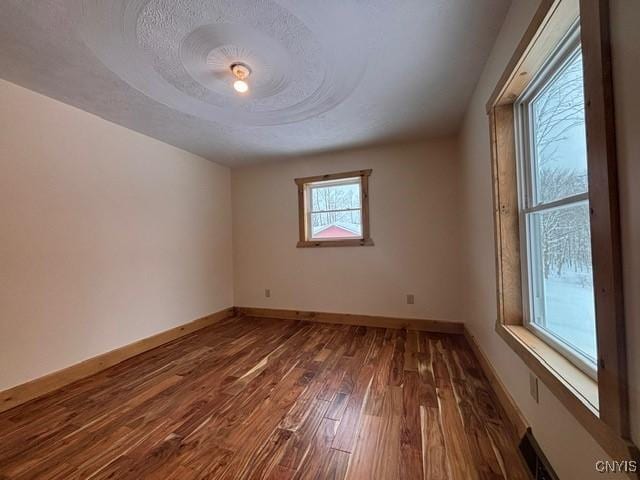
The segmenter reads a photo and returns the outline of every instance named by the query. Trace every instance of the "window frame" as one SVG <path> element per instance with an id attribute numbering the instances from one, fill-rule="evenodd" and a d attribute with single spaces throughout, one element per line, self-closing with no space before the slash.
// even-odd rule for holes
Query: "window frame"
<path id="1" fill-rule="evenodd" d="M 574 60 L 577 55 L 582 55 L 579 22 L 575 22 L 556 48 L 550 55 L 513 104 L 515 116 L 516 166 L 519 214 L 519 230 L 521 250 L 522 299 L 523 303 L 523 325 L 564 356 L 588 376 L 597 382 L 597 361 L 571 345 L 560 337 L 538 325 L 534 320 L 533 286 L 539 279 L 537 269 L 533 264 L 534 260 L 533 233 L 532 228 L 533 214 L 581 205 L 589 202 L 589 191 L 583 192 L 549 202 L 545 202 L 537 200 L 535 170 L 537 161 L 533 134 L 533 104 L 545 90 L 550 83 Z"/>
<path id="2" fill-rule="evenodd" d="M 297 243 L 297 248 L 322 247 L 365 246 L 374 246 L 370 235 L 369 212 L 369 179 L 372 169 L 362 170 L 299 178 L 294 179 L 298 190 L 298 205 L 299 239 Z M 322 239 L 312 238 L 310 222 L 312 212 L 310 208 L 310 197 L 312 185 L 327 182 L 355 179 L 359 179 L 360 187 L 360 204 L 362 232 L 360 237 Z"/>
<path id="3" fill-rule="evenodd" d="M 494 209 L 497 317 L 495 326 L 496 332 L 611 457 L 621 460 L 637 459 L 640 453 L 630 438 L 629 398 L 627 372 L 625 326 L 617 172 L 615 125 L 610 40 L 609 0 L 542 0 L 539 6 L 488 100 L 486 106 L 489 121 Z M 579 20 L 583 59 L 590 221 L 597 338 L 597 382 L 591 378 L 523 326 L 523 309 L 518 197 L 517 193 L 515 111 L 513 104 L 576 20 Z"/>

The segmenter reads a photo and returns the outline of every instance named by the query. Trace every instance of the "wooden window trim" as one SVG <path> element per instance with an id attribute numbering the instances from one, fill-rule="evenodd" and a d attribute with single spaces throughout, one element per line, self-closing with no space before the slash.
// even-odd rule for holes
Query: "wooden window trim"
<path id="1" fill-rule="evenodd" d="M 490 125 L 496 248 L 497 294 L 498 314 L 496 331 L 614 459 L 638 459 L 638 449 L 630 440 L 623 302 L 620 231 L 618 201 L 612 78 L 610 57 L 608 0 L 543 0 L 487 104 Z M 596 300 L 596 327 L 598 338 L 598 381 L 593 381 L 570 362 L 523 327 L 523 302 L 520 259 L 519 214 L 516 165 L 516 142 L 513 104 L 578 17 L 579 12 L 584 72 L 591 232 L 594 269 L 594 289 Z"/>
<path id="2" fill-rule="evenodd" d="M 373 246 L 374 244 L 370 234 L 369 179 L 373 169 L 360 170 L 299 178 L 294 179 L 298 189 L 298 209 L 299 231 L 299 239 L 297 243 L 297 248 L 332 247 Z M 354 178 L 361 177 L 361 199 L 362 221 L 362 239 L 346 239 L 314 241 L 307 240 L 305 212 L 305 185 L 311 183 L 349 178 Z"/>

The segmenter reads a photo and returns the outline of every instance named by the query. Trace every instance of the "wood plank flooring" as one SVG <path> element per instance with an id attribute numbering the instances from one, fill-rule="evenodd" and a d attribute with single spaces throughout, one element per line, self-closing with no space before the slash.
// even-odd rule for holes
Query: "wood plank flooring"
<path id="1" fill-rule="evenodd" d="M 0 414 L 0 479 L 163 479 L 417 479 L 440 480 L 529 479 L 503 415 L 463 336 L 401 330 L 246 317 L 229 319 L 162 346 L 36 400 Z"/>

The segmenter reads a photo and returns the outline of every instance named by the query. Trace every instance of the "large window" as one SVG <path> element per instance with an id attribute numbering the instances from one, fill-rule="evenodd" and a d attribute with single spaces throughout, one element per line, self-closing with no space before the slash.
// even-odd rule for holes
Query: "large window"
<path id="1" fill-rule="evenodd" d="M 589 212 L 583 67 L 578 31 L 576 27 L 563 42 L 515 103 L 518 140 L 518 159 L 521 235 L 522 252 L 525 257 L 523 263 L 523 292 L 525 324 L 538 335 L 566 355 L 585 372 L 595 377 L 597 352 Z"/>
<path id="2" fill-rule="evenodd" d="M 371 170 L 358 171 L 295 179 L 298 186 L 299 205 L 300 237 L 298 247 L 331 246 L 348 246 L 373 245 L 369 235 L 368 212 L 368 180 Z"/>
<path id="3" fill-rule="evenodd" d="M 629 448 L 630 431 L 619 209 L 618 204 L 615 123 L 610 49 L 608 0 L 555 0 L 541 3 L 487 103 L 491 140 L 496 258 L 497 319 L 496 332 L 596 440 L 612 458 L 635 458 L 637 452 Z M 512 414 L 516 425 L 521 416 Z"/>

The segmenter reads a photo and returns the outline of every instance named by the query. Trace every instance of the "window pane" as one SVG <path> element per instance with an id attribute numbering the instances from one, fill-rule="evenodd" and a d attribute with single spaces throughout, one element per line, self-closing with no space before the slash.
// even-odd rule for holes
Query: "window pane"
<path id="1" fill-rule="evenodd" d="M 587 191 L 587 167 L 582 57 L 579 51 L 560 72 L 544 88 L 532 104 L 533 137 L 535 157 L 534 176 L 535 204 L 551 202 Z"/>
<path id="2" fill-rule="evenodd" d="M 360 183 L 358 179 L 357 183 L 342 184 L 322 186 L 313 186 L 311 190 L 312 211 L 340 210 L 354 208 L 361 209 L 360 200 Z"/>
<path id="3" fill-rule="evenodd" d="M 344 212 L 316 213 L 311 213 L 311 222 L 312 238 L 317 239 L 354 238 L 362 238 L 361 211 L 360 209 Z"/>
<path id="4" fill-rule="evenodd" d="M 581 202 L 567 207 L 528 214 L 531 251 L 533 322 L 589 357 L 595 362 L 596 352 L 595 312 L 590 237 L 589 212 L 587 202 Z"/>

